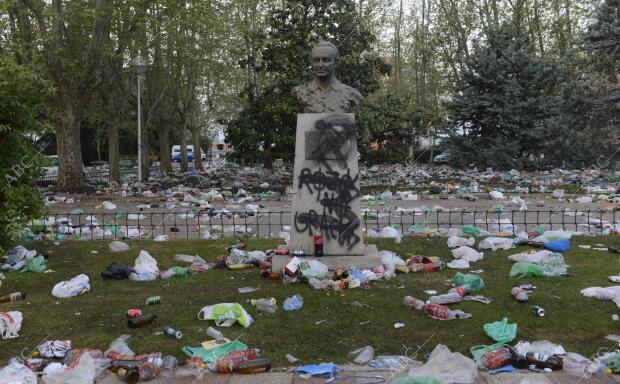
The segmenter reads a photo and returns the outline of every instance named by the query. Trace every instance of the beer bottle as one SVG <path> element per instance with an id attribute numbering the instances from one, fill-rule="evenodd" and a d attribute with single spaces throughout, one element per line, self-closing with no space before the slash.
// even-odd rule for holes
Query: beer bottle
<path id="1" fill-rule="evenodd" d="M 250 374 L 261 373 L 269 371 L 271 368 L 271 363 L 269 359 L 263 358 L 258 358 L 260 359 L 247 360 L 233 367 L 233 373 Z"/>
<path id="2" fill-rule="evenodd" d="M 138 368 L 142 363 L 142 361 L 138 360 L 113 360 L 108 367 L 108 371 L 109 370 L 113 372 L 118 372 L 122 369 L 128 370 L 132 370 L 135 369 L 137 373 L 138 372 Z"/>
<path id="3" fill-rule="evenodd" d="M 15 293 L 11 293 L 0 296 L 0 303 L 6 303 L 16 301 L 23 300 L 26 298 L 26 294 L 22 292 L 13 292 Z"/>
<path id="4" fill-rule="evenodd" d="M 128 327 L 133 329 L 148 325 L 152 323 L 157 317 L 156 315 L 147 314 L 145 315 L 129 319 L 127 323 Z"/>
<path id="5" fill-rule="evenodd" d="M 549 368 L 553 370 L 558 370 L 562 369 L 563 365 L 563 360 L 556 356 L 551 356 L 539 353 L 530 352 L 525 355 L 529 364 L 533 364 L 541 368 Z"/>
<path id="6" fill-rule="evenodd" d="M 133 384 L 137 383 L 140 379 L 140 375 L 138 369 L 139 368 L 134 367 L 130 368 L 120 367 L 117 372 L 117 376 L 122 382 L 126 383 Z"/>

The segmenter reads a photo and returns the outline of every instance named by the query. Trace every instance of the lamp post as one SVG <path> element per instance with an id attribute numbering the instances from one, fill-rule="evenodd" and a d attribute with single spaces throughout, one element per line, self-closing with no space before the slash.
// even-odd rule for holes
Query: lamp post
<path id="1" fill-rule="evenodd" d="M 130 66 L 132 73 L 136 74 L 137 80 L 137 119 L 138 153 L 138 193 L 141 194 L 142 192 L 142 159 L 141 136 L 141 97 L 140 76 L 146 72 L 147 68 L 147 64 L 139 57 L 136 57 L 130 61 Z"/>

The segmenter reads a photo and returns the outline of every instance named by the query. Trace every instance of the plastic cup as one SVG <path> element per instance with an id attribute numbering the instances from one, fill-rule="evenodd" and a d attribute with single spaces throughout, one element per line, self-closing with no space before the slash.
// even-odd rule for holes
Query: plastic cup
<path id="1" fill-rule="evenodd" d="M 163 360 L 163 362 L 161 370 L 161 375 L 165 377 L 171 377 L 178 366 L 178 360 L 173 356 L 166 356 Z"/>

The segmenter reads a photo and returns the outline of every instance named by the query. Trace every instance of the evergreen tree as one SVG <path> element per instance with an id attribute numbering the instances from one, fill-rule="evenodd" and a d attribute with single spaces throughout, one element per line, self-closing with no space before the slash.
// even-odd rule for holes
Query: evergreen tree
<path id="1" fill-rule="evenodd" d="M 546 136 L 546 126 L 560 114 L 561 99 L 554 95 L 558 87 L 559 73 L 559 64 L 551 59 L 538 57 L 526 31 L 511 23 L 506 23 L 487 31 L 485 43 L 475 43 L 473 52 L 465 62 L 462 86 L 454 90 L 451 100 L 447 106 L 452 115 L 452 122 L 448 129 L 450 136 L 446 143 L 454 163 L 463 166 L 473 163 L 480 167 L 494 167 L 502 169 L 535 167 L 544 153 Z"/>

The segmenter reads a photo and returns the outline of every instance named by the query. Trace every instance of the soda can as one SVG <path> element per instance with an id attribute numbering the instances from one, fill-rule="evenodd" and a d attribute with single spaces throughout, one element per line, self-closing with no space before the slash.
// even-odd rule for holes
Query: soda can
<path id="1" fill-rule="evenodd" d="M 143 315 L 141 310 L 139 309 L 128 309 L 126 312 L 126 316 L 129 318 L 134 318 L 139 317 Z"/>
<path id="2" fill-rule="evenodd" d="M 295 250 L 290 252 L 291 256 L 295 257 L 299 257 L 306 256 L 306 255 L 305 251 L 301 250 Z"/>
<path id="3" fill-rule="evenodd" d="M 107 353 L 106 357 L 110 359 L 111 360 L 129 360 L 133 358 L 129 356 L 120 352 L 115 351 L 111 351 Z"/>
<path id="4" fill-rule="evenodd" d="M 533 306 L 531 309 L 531 311 L 535 314 L 540 317 L 543 317 L 545 314 L 545 309 L 539 306 Z"/>
<path id="5" fill-rule="evenodd" d="M 153 296 L 148 298 L 147 297 L 146 303 L 147 305 L 151 305 L 158 304 L 161 302 L 161 297 L 159 296 Z"/>
<path id="6" fill-rule="evenodd" d="M 177 340 L 182 338 L 182 332 L 176 330 L 169 326 L 165 326 L 163 330 L 164 334 L 169 337 L 177 339 Z"/>

